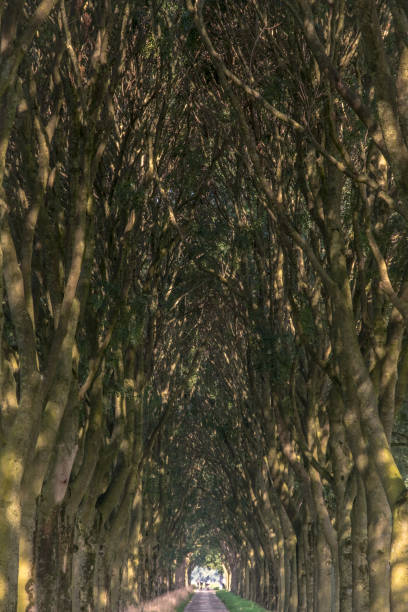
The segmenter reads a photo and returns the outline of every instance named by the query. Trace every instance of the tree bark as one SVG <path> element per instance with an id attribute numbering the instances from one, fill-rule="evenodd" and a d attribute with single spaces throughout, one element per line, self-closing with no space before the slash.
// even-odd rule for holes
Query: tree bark
<path id="1" fill-rule="evenodd" d="M 352 573 L 353 581 L 352 608 L 353 612 L 369 612 L 369 594 L 368 573 L 367 550 L 367 511 L 366 496 L 364 484 L 361 478 L 355 470 L 354 477 L 356 480 L 356 494 L 353 505 L 352 514 Z"/>

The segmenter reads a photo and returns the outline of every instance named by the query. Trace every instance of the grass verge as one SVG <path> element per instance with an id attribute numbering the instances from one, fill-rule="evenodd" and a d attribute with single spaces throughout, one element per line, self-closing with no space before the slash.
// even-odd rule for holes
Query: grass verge
<path id="1" fill-rule="evenodd" d="M 192 593 L 191 591 L 186 599 L 176 606 L 175 611 L 176 612 L 183 612 L 185 608 L 188 604 L 194 595 L 194 590 Z"/>
<path id="2" fill-rule="evenodd" d="M 252 601 L 246 600 L 228 591 L 224 590 L 216 591 L 216 595 L 224 604 L 229 611 L 230 612 L 265 612 L 265 609 L 260 606 Z"/>
<path id="3" fill-rule="evenodd" d="M 194 593 L 193 589 L 191 586 L 184 588 L 168 592 L 152 600 L 141 602 L 138 606 L 134 606 L 127 608 L 127 612 L 177 612 L 183 610 Z"/>

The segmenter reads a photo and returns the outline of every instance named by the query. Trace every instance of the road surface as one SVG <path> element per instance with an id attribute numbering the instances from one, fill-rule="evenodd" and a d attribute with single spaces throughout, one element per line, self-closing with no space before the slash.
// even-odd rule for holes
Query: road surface
<path id="1" fill-rule="evenodd" d="M 227 608 L 225 606 L 217 596 L 211 591 L 197 591 L 185 609 L 185 612 L 227 612 Z"/>

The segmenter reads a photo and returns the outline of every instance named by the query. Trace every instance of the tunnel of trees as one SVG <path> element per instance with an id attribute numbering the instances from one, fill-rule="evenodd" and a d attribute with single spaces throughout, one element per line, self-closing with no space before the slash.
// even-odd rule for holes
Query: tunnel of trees
<path id="1" fill-rule="evenodd" d="M 276 612 L 408 612 L 408 231 L 408 9 L 405 0 L 43 0 L 1 0 L 0 5 L 0 401 L 0 609 L 5 612 L 118 611 L 187 583 L 194 567 L 210 561 L 222 570 L 229 589 Z"/>

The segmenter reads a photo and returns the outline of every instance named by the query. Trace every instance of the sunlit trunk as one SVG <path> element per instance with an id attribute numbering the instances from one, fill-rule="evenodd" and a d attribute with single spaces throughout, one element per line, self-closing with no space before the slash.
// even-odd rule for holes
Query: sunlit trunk
<path id="1" fill-rule="evenodd" d="M 22 518 L 20 530 L 19 547 L 19 565 L 18 588 L 18 595 L 17 612 L 26 612 L 26 609 L 32 609 L 37 612 L 36 599 L 36 585 L 33 578 L 34 574 L 34 540 L 35 528 L 36 508 L 35 499 L 31 499 L 23 505 Z"/>
<path id="2" fill-rule="evenodd" d="M 365 481 L 366 489 L 367 511 L 367 552 L 369 576 L 369 594 L 370 612 L 386 612 L 390 610 L 390 579 L 389 566 L 391 535 L 391 518 L 387 500 L 380 481 L 375 471 L 369 468 L 367 477 Z"/>
<path id="3" fill-rule="evenodd" d="M 352 401 L 358 412 L 358 417 L 361 423 L 361 427 L 367 446 L 367 458 L 362 466 L 359 461 L 359 456 L 355 454 L 355 448 L 350 444 L 355 462 L 365 481 L 368 462 L 371 469 L 376 471 L 384 489 L 388 505 L 392 510 L 400 497 L 403 501 L 402 506 L 406 503 L 405 485 L 391 452 L 387 439 L 378 414 L 378 407 L 373 386 L 362 360 L 354 335 L 354 329 L 352 334 L 349 324 L 342 327 L 343 336 L 341 364 L 344 374 L 345 389 L 347 390 L 348 401 Z M 394 609 L 403 609 L 406 604 L 408 596 L 408 587 L 402 588 L 397 579 L 391 585 L 395 585 L 396 591 L 391 594 Z M 406 553 L 403 547 L 394 546 L 393 556 L 394 568 L 398 566 L 401 573 L 406 573 L 408 570 Z M 408 531 L 408 525 L 402 517 L 400 524 L 393 522 L 393 530 L 396 529 L 400 534 Z M 346 319 L 347 315 L 341 310 L 336 317 Z M 399 516 L 404 517 L 408 512 L 402 509 Z M 379 598 L 385 605 L 385 594 Z M 374 491 L 374 487 L 368 486 L 368 489 Z M 393 537 L 394 545 L 398 539 Z M 380 548 L 384 549 L 383 543 Z"/>
<path id="4" fill-rule="evenodd" d="M 0 605 L 8 612 L 17 610 L 18 584 L 22 585 L 26 596 L 25 587 L 32 574 L 32 542 L 23 535 L 22 527 L 23 513 L 21 493 L 21 484 L 26 462 L 30 439 L 32 414 L 37 411 L 40 403 L 39 392 L 39 378 L 34 374 L 32 385 L 28 385 L 22 392 L 17 415 L 7 440 L 0 452 L 1 477 L 0 484 Z M 28 547 L 20 551 L 19 547 L 21 538 Z M 25 528 L 29 527 L 27 520 Z M 27 606 L 29 601 L 27 597 Z"/>
<path id="5" fill-rule="evenodd" d="M 392 612 L 403 612 L 408 609 L 408 496 L 406 492 L 401 498 L 401 501 L 396 503 L 393 512 L 393 526 L 391 556 L 391 608 Z"/>

